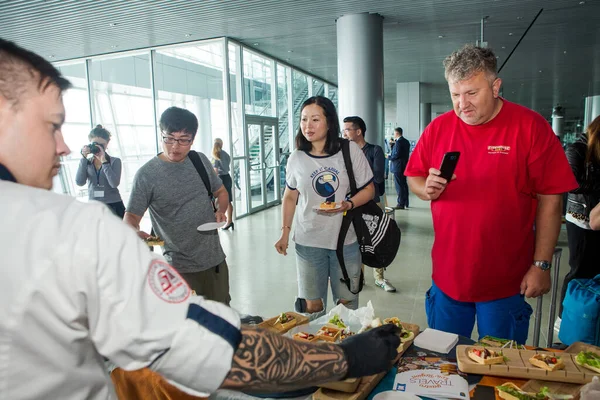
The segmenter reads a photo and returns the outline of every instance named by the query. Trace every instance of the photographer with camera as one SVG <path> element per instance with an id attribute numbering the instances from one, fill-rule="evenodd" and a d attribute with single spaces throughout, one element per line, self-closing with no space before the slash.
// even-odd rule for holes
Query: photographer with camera
<path id="1" fill-rule="evenodd" d="M 105 203 L 114 213 L 122 219 L 124 217 L 125 207 L 120 195 L 118 188 L 120 182 L 122 165 L 120 159 L 115 157 L 111 157 L 106 153 L 106 149 L 110 140 L 111 136 L 110 132 L 98 124 L 90 133 L 88 137 L 90 144 L 83 146 L 81 150 L 82 158 L 79 165 L 76 176 L 76 184 L 81 187 L 88 181 L 88 192 L 90 200 L 96 200 Z"/>

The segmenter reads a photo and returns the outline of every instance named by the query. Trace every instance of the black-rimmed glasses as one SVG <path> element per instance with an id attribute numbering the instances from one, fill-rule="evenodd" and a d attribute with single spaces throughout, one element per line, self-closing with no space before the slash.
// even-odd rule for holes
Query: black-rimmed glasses
<path id="1" fill-rule="evenodd" d="M 169 136 L 162 136 L 162 139 L 164 143 L 169 144 L 173 144 L 177 142 L 179 145 L 184 146 L 190 146 L 193 140 L 191 139 L 177 139 L 173 137 Z"/>

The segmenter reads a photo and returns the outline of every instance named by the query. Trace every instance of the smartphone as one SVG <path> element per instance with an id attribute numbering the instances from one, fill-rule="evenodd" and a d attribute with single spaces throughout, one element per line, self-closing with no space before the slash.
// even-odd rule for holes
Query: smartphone
<path id="1" fill-rule="evenodd" d="M 460 157 L 460 152 L 452 151 L 453 152 L 448 152 L 444 154 L 441 165 L 439 169 L 441 172 L 440 176 L 445 179 L 449 182 L 451 179 L 457 165 L 458 161 Z"/>

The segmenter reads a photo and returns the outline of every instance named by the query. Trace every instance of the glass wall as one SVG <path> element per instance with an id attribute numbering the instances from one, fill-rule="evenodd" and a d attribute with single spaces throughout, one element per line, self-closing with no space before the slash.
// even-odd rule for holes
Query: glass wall
<path id="1" fill-rule="evenodd" d="M 311 92 L 315 95 L 327 95 L 337 104 L 337 90 L 333 85 L 305 74 L 229 39 L 218 39 L 63 62 L 55 64 L 74 87 L 63 94 L 67 115 L 63 130 L 66 142 L 73 152 L 62 160 L 64 165 L 55 181 L 55 190 L 87 201 L 87 184 L 80 187 L 75 184 L 75 176 L 81 158 L 80 149 L 89 142 L 88 135 L 93 126 L 101 124 L 113 134 L 106 153 L 122 159 L 123 168 L 119 189 L 126 204 L 134 177 L 139 168 L 162 149 L 158 121 L 163 111 L 172 105 L 188 109 L 198 117 L 200 127 L 192 149 L 205 153 L 211 159 L 212 143 L 216 137 L 223 139 L 225 149 L 231 152 L 232 160 L 231 172 L 234 184 L 234 211 L 237 217 L 250 213 L 253 183 L 260 175 L 267 192 L 265 204 L 278 199 L 278 188 L 283 188 L 285 166 L 288 156 L 294 149 L 293 139 L 299 126 L 300 108 Z M 271 126 L 263 129 L 260 138 L 246 128 L 246 115 L 267 117 Z M 263 169 L 271 168 L 271 172 L 258 174 L 251 179 L 251 165 Z"/>
<path id="2" fill-rule="evenodd" d="M 84 144 L 88 143 L 88 135 L 91 129 L 91 119 L 86 72 L 86 65 L 85 61 L 80 61 L 75 63 L 67 64 L 57 67 L 60 71 L 72 84 L 72 88 L 63 93 L 63 101 L 66 112 L 66 118 L 62 130 L 65 141 L 71 150 L 71 154 L 63 159 L 63 167 L 54 186 L 54 190 L 58 192 L 70 194 L 83 199 L 87 199 L 87 185 L 80 187 L 75 184 L 75 176 L 81 157 L 80 152 Z"/>
<path id="3" fill-rule="evenodd" d="M 112 58 L 91 59 L 90 68 L 90 75 L 92 91 L 93 115 L 93 126 L 100 124 L 112 133 L 111 140 L 107 148 L 107 153 L 122 160 L 122 171 L 119 189 L 125 204 L 130 194 L 134 177 L 139 168 L 157 153 L 157 148 L 153 112 L 149 52 L 132 55 Z"/>

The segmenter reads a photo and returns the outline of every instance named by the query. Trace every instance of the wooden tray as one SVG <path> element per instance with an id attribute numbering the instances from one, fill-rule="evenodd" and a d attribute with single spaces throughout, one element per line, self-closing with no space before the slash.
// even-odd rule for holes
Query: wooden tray
<path id="1" fill-rule="evenodd" d="M 296 326 L 305 324 L 309 322 L 308 317 L 302 315 L 294 312 L 286 312 L 287 315 L 294 317 L 292 321 L 282 324 L 281 323 L 275 324 L 275 323 L 279 316 L 268 319 L 257 325 L 260 328 L 266 329 L 274 332 L 282 334 L 287 332 L 291 329 Z"/>
<path id="2" fill-rule="evenodd" d="M 488 365 L 479 364 L 469 358 L 467 352 L 471 349 L 478 346 L 466 345 L 459 345 L 456 349 L 457 358 L 459 369 L 464 372 L 468 373 L 526 379 L 531 378 L 539 380 L 569 383 L 574 383 L 583 384 L 591 381 L 594 375 L 600 375 L 584 368 L 575 363 L 575 354 L 564 352 L 526 350 L 491 348 L 496 351 L 502 351 L 508 360 L 500 364 Z M 533 366 L 528 362 L 529 358 L 537 353 L 546 354 L 561 357 L 565 365 L 565 369 L 550 372 Z"/>
<path id="3" fill-rule="evenodd" d="M 580 391 L 583 385 L 579 384 L 574 384 L 542 381 L 538 380 L 529 380 L 523 387 L 524 390 L 529 391 L 539 391 L 542 387 L 546 386 L 550 389 L 551 393 L 560 394 L 570 394 L 574 396 L 574 400 L 578 400 L 580 396 Z M 562 357 L 566 353 L 570 353 L 576 356 L 581 351 L 592 351 L 600 354 L 600 347 L 587 344 L 580 342 L 576 342 L 569 346 L 561 355 Z"/>
<path id="4" fill-rule="evenodd" d="M 346 383 L 348 380 L 338 382 L 334 382 L 320 385 L 321 389 L 317 390 L 313 395 L 313 400 L 364 400 L 387 373 L 387 371 L 382 373 L 358 379 L 358 382 Z M 404 328 L 414 333 L 415 337 L 419 334 L 420 328 L 418 325 L 401 322 Z M 395 363 L 413 342 L 414 339 L 401 344 L 398 357 Z M 335 389 L 341 384 L 344 389 L 351 388 L 353 384 L 357 386 L 352 391 L 348 392 L 347 390 L 339 391 L 341 389 Z"/>

